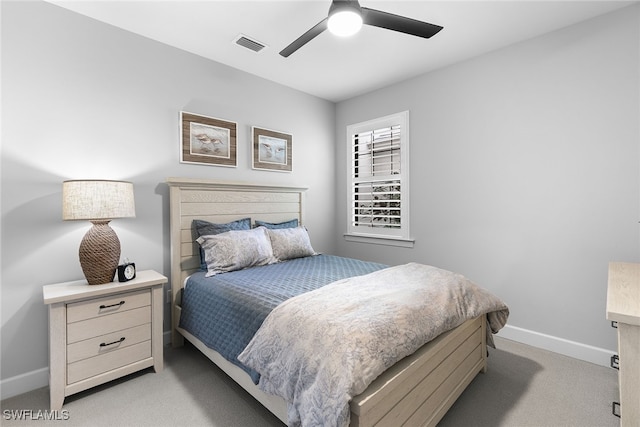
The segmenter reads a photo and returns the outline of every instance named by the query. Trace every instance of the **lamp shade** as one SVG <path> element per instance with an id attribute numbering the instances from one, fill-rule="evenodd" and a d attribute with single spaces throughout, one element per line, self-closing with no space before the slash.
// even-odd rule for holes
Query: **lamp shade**
<path id="1" fill-rule="evenodd" d="M 82 239 L 79 250 L 79 258 L 82 269 L 89 285 L 97 285 L 111 282 L 114 278 L 121 252 L 120 243 L 115 231 L 109 226 L 110 220 L 116 218 L 135 217 L 135 212 L 133 184 L 129 182 L 102 180 L 70 180 L 63 182 L 63 220 L 89 220 L 94 224 Z"/>
<path id="2" fill-rule="evenodd" d="M 63 220 L 101 220 L 130 217 L 135 217 L 135 210 L 133 184 L 131 182 L 104 180 L 69 180 L 63 182 Z"/>

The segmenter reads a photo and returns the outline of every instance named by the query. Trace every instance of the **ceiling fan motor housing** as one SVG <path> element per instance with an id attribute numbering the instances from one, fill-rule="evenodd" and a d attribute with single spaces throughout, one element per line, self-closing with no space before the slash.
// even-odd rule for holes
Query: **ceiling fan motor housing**
<path id="1" fill-rule="evenodd" d="M 362 10 L 358 0 L 333 0 L 331 5 L 329 9 L 328 16 L 331 17 L 334 13 L 338 13 L 338 12 L 350 10 L 360 15 Z"/>

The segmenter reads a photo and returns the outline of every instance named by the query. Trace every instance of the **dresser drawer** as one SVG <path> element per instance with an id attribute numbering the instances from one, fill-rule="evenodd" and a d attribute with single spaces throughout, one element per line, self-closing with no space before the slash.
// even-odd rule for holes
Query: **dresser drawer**
<path id="1" fill-rule="evenodd" d="M 123 293 L 120 294 L 92 299 L 67 305 L 67 323 L 69 323 L 125 311 L 144 306 L 151 305 L 151 295 L 149 289 L 139 291 Z"/>
<path id="2" fill-rule="evenodd" d="M 142 325 L 93 338 L 76 342 L 67 346 L 67 362 L 72 363 L 89 358 L 115 351 L 144 341 L 151 340 L 151 324 L 147 323 Z"/>
<path id="3" fill-rule="evenodd" d="M 82 360 L 68 365 L 67 370 L 67 383 L 70 384 L 101 374 L 118 368 L 151 357 L 151 341 L 149 340 L 94 357 Z"/>
<path id="4" fill-rule="evenodd" d="M 78 341 L 94 338 L 113 332 L 119 331 L 148 323 L 151 323 L 151 306 L 147 306 L 121 312 L 105 316 L 97 317 L 85 320 L 67 324 L 67 344 L 71 344 Z"/>

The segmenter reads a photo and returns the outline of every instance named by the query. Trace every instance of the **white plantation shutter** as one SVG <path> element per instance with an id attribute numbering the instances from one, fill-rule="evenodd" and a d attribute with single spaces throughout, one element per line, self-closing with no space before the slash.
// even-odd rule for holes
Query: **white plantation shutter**
<path id="1" fill-rule="evenodd" d="M 348 126 L 347 131 L 349 155 L 349 214 L 347 235 L 409 240 L 408 165 L 408 111 L 370 121 Z"/>

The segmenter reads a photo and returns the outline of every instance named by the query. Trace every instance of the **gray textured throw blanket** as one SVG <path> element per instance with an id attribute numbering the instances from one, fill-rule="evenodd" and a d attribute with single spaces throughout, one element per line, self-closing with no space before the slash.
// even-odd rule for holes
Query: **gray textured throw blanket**
<path id="1" fill-rule="evenodd" d="M 470 319 L 487 313 L 489 338 L 506 324 L 509 312 L 507 307 L 501 300 L 459 274 L 417 263 L 410 263 L 339 281 L 287 300 L 273 310 L 238 359 L 261 374 L 259 386 L 263 391 L 280 396 L 288 402 L 288 422 L 290 426 L 348 426 L 350 421 L 349 403 L 352 397 L 362 393 L 375 378 L 399 360 L 411 354 L 430 340 Z"/>

